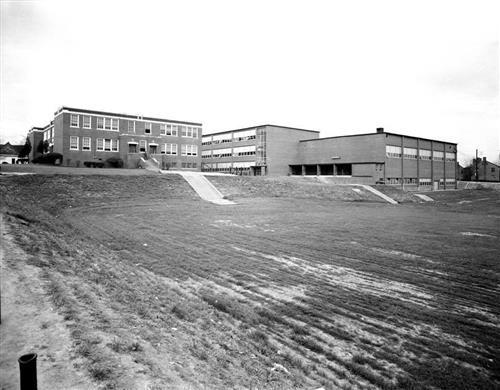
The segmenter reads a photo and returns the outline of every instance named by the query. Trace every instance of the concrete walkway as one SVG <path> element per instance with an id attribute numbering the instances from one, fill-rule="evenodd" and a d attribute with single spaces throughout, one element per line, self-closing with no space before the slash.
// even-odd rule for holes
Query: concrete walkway
<path id="1" fill-rule="evenodd" d="M 357 185 L 361 187 L 362 187 L 376 195 L 383 199 L 389 203 L 393 204 L 397 204 L 399 203 L 395 200 L 379 191 L 368 185 Z"/>
<path id="2" fill-rule="evenodd" d="M 236 204 L 236 203 L 223 198 L 223 196 L 217 189 L 203 174 L 199 172 L 179 171 L 160 171 L 166 174 L 171 173 L 180 174 L 197 193 L 201 198 L 209 202 L 219 205 L 232 205 Z"/>

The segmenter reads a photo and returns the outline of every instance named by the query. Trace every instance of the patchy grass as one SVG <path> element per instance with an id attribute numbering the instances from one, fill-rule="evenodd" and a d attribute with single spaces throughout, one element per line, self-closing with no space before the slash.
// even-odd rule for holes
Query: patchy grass
<path id="1" fill-rule="evenodd" d="M 476 212 L 460 200 L 461 191 L 439 193 L 434 204 L 409 203 L 395 207 L 378 202 L 355 202 L 348 198 L 334 197 L 318 184 L 304 181 L 303 188 L 290 190 L 292 183 L 286 180 L 278 189 L 274 182 L 251 181 L 250 195 L 237 196 L 239 205 L 223 208 L 197 200 L 188 187 L 175 176 L 87 177 L 54 175 L 40 176 L 1 177 L 0 191 L 3 215 L 19 243 L 30 256 L 29 263 L 41 268 L 46 290 L 71 332 L 75 362 L 101 387 L 116 388 L 279 388 L 410 389 L 482 389 L 500 387 L 498 364 L 500 313 L 497 303 L 500 268 L 498 262 L 499 194 L 483 190 L 464 193 L 465 200 L 489 206 Z M 464 235 L 460 232 L 479 233 L 483 236 Z"/>

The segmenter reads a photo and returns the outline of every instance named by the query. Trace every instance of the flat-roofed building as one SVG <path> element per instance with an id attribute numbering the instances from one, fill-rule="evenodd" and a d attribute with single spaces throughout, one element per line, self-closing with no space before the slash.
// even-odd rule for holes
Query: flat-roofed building
<path id="1" fill-rule="evenodd" d="M 42 140 L 46 147 L 44 152 L 56 152 L 63 155 L 62 166 L 87 166 L 100 162 L 105 162 L 112 157 L 122 160 L 125 167 L 136 168 L 140 163 L 141 159 L 150 159 L 161 168 L 169 168 L 195 170 L 200 170 L 201 162 L 200 152 L 202 132 L 202 125 L 198 123 L 90 110 L 67 107 L 62 107 L 54 113 L 53 121 L 44 128 L 33 128 L 30 132 L 34 138 L 42 136 Z"/>
<path id="2" fill-rule="evenodd" d="M 313 138 L 320 136 L 318 131 L 271 125 L 263 125 L 209 134 L 202 137 L 202 170 L 209 172 L 222 172 L 253 175 L 287 175 L 289 171 L 289 164 L 292 159 L 297 158 L 298 149 L 297 147 L 300 140 Z"/>
<path id="3" fill-rule="evenodd" d="M 423 189 L 428 188 L 455 188 L 456 184 L 457 144 L 453 143 L 386 132 L 381 127 L 374 133 L 321 138 L 318 131 L 271 125 L 259 126 L 205 135 L 202 140 L 202 170 L 254 175 L 307 175 L 336 177 L 339 182 L 372 184 L 383 183 Z"/>
<path id="4" fill-rule="evenodd" d="M 386 132 L 381 127 L 374 133 L 302 140 L 298 143 L 298 157 L 290 166 L 290 175 L 324 175 L 350 178 L 349 182 L 364 183 L 368 184 L 381 183 L 422 188 L 456 188 L 457 144 L 453 143 Z"/>

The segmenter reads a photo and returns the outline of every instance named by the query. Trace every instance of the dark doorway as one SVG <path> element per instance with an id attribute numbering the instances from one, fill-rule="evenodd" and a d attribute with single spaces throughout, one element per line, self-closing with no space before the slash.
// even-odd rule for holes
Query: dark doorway
<path id="1" fill-rule="evenodd" d="M 302 166 L 300 165 L 290 165 L 289 167 L 291 176 L 292 175 L 302 175 Z"/>
<path id="2" fill-rule="evenodd" d="M 342 176 L 351 176 L 352 174 L 352 164 L 336 164 L 336 167 L 337 175 Z"/>
<path id="3" fill-rule="evenodd" d="M 317 175 L 317 166 L 315 165 L 305 165 L 305 175 Z"/>
<path id="4" fill-rule="evenodd" d="M 320 175 L 333 175 L 334 170 L 333 169 L 333 164 L 328 164 L 326 165 L 320 165 Z"/>

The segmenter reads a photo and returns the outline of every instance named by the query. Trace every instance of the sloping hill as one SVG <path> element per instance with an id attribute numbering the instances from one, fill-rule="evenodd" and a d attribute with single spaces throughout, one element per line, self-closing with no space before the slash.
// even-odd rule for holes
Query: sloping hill
<path id="1" fill-rule="evenodd" d="M 263 177 L 241 176 L 206 176 L 219 190 L 224 195 L 229 199 L 255 197 L 303 198 L 306 199 L 324 199 L 344 201 L 356 201 L 383 202 L 383 200 L 363 188 L 349 185 L 338 185 L 325 183 L 320 181 L 314 177 Z"/>

